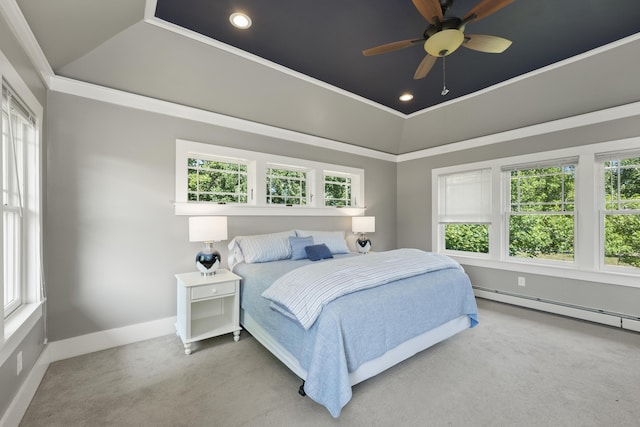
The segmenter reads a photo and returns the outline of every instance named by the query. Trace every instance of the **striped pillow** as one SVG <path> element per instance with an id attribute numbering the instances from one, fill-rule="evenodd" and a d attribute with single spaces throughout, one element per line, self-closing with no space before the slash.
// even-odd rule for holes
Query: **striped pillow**
<path id="1" fill-rule="evenodd" d="M 238 236 L 234 238 L 235 243 L 241 250 L 245 263 L 256 263 L 273 261 L 291 258 L 291 247 L 288 238 L 290 236 L 295 236 L 295 232 L 292 230 L 290 231 L 277 233 L 247 236 Z"/>

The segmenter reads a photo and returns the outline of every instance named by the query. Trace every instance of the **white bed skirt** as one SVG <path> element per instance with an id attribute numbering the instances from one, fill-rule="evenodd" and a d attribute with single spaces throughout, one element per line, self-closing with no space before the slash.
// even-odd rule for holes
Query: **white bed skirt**
<path id="1" fill-rule="evenodd" d="M 467 315 L 463 315 L 442 325 L 413 338 L 388 351 L 383 355 L 365 363 L 349 374 L 349 379 L 352 386 L 372 377 L 427 348 L 452 336 L 470 327 L 470 320 Z M 249 333 L 299 377 L 305 381 L 307 373 L 294 356 L 282 346 L 244 310 L 242 310 L 242 325 Z"/>

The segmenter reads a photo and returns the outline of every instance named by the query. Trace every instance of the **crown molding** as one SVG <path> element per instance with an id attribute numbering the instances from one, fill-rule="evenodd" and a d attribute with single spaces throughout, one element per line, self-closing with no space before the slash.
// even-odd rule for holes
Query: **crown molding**
<path id="1" fill-rule="evenodd" d="M 620 119 L 640 116 L 640 102 L 633 103 L 598 111 L 528 126 L 498 133 L 457 142 L 404 154 L 398 155 L 396 159 L 398 163 L 460 151 L 534 136 L 610 121 Z"/>
<path id="2" fill-rule="evenodd" d="M 16 1 L 14 0 L 0 0 L 0 11 L 7 22 L 16 38 L 25 51 L 46 87 L 49 87 L 50 80 L 55 74 L 44 54 Z"/>
<path id="3" fill-rule="evenodd" d="M 50 90 L 95 100 L 147 111 L 228 128 L 236 130 L 313 146 L 392 162 L 396 162 L 396 156 L 391 154 L 346 143 L 263 124 L 183 105 L 131 93 L 63 77 L 56 76 L 50 79 Z"/>

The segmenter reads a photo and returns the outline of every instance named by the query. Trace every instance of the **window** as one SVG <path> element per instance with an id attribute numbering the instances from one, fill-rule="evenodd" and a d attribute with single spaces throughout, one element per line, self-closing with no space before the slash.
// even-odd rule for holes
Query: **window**
<path id="1" fill-rule="evenodd" d="M 438 211 L 438 223 L 444 238 L 444 249 L 456 251 L 483 253 L 489 253 L 489 225 L 491 221 L 491 169 L 485 169 L 438 176 L 438 192 L 439 196 Z"/>
<path id="2" fill-rule="evenodd" d="M 352 178 L 347 176 L 339 176 L 328 173 L 325 172 L 324 177 L 324 206 L 344 207 L 348 207 L 352 206 Z"/>
<path id="3" fill-rule="evenodd" d="M 39 244 L 40 240 L 39 215 L 39 150 L 37 121 L 35 116 L 4 80 L 2 86 L 2 200 L 3 204 L 2 231 L 3 312 L 5 318 L 14 312 L 25 303 L 34 299 L 33 288 L 37 289 L 40 264 Z"/>
<path id="4" fill-rule="evenodd" d="M 603 226 L 604 232 L 603 245 L 604 265 L 608 266 L 640 268 L 640 156 L 626 157 L 621 156 L 613 159 L 609 159 L 603 162 L 604 177 L 603 182 L 603 197 L 604 211 L 602 217 L 604 222 Z"/>
<path id="5" fill-rule="evenodd" d="M 554 164 L 507 168 L 509 175 L 509 197 L 508 220 L 509 256 L 543 260 L 574 261 L 575 167 L 575 159 Z"/>
<path id="6" fill-rule="evenodd" d="M 329 164 L 227 147 L 182 140 L 176 140 L 175 214 L 180 215 L 239 215 L 356 216 L 365 214 L 364 195 L 364 170 L 341 165 Z"/>
<path id="7" fill-rule="evenodd" d="M 266 174 L 266 204 L 277 204 L 290 206 L 297 205 L 307 205 L 307 173 L 304 171 L 275 167 L 268 167 Z"/>
<path id="8" fill-rule="evenodd" d="M 247 203 L 247 165 L 235 162 L 210 160 L 190 157 L 188 161 L 188 200 L 199 202 L 236 203 Z"/>
<path id="9" fill-rule="evenodd" d="M 504 270 L 542 274 L 635 287 L 640 286 L 640 152 L 640 137 L 625 139 L 512 157 L 432 169 L 432 247 L 434 251 L 447 253 L 464 264 Z"/>

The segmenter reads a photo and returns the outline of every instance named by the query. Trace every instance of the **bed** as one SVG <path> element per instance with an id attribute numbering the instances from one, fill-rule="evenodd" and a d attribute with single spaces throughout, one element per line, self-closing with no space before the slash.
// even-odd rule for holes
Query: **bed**
<path id="1" fill-rule="evenodd" d="M 241 278 L 241 325 L 257 340 L 303 380 L 303 393 L 325 407 L 333 417 L 338 417 L 343 407 L 350 401 L 352 386 L 373 376 L 433 345 L 477 324 L 477 308 L 469 280 L 462 267 L 449 258 L 413 249 L 402 249 L 365 255 L 350 253 L 344 242 L 344 232 L 291 230 L 287 232 L 256 236 L 238 236 L 229 245 L 229 265 Z M 313 318 L 305 320 L 295 316 L 295 310 L 286 311 L 270 292 L 279 287 L 286 290 L 298 285 L 292 296 L 312 294 L 319 284 L 327 282 L 326 277 L 315 277 L 323 271 L 337 275 L 338 285 L 348 289 L 343 292 L 333 292 Z M 419 261 L 434 258 L 443 266 L 425 272 L 411 271 L 413 267 L 400 268 L 405 259 L 415 255 Z M 323 246 L 331 258 L 313 261 L 304 256 L 300 244 L 305 248 Z M 348 277 L 359 277 L 354 286 L 346 284 Z M 386 277 L 385 282 L 366 281 L 373 277 Z"/>

